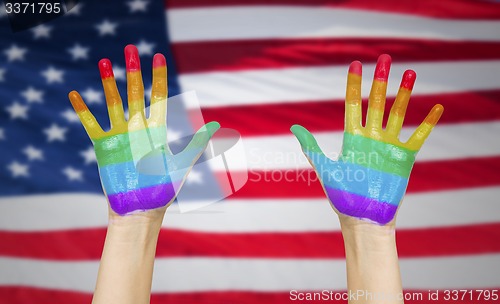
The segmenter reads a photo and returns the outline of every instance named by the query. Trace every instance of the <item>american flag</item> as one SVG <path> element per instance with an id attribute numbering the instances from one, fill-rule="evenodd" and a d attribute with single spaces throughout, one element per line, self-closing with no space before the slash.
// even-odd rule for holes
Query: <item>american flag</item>
<path id="1" fill-rule="evenodd" d="M 355 59 L 364 62 L 363 93 L 367 97 L 377 55 L 388 52 L 394 60 L 388 87 L 389 101 L 393 100 L 403 71 L 410 67 L 419 74 L 406 119 L 402 137 L 406 139 L 435 103 L 444 104 L 445 114 L 418 156 L 398 219 L 397 240 L 405 292 L 423 296 L 405 303 L 495 303 L 475 290 L 500 290 L 500 6 L 495 1 L 467 0 L 374 1 L 362 0 L 175 0 L 159 1 L 135 0 L 127 1 L 83 1 L 64 16 L 23 32 L 11 33 L 5 14 L 0 9 L 0 303 L 90 303 L 107 225 L 107 205 L 101 189 L 92 147 L 65 95 L 74 88 L 80 91 L 101 124 L 105 126 L 108 120 L 96 62 L 103 57 L 112 59 L 120 91 L 126 93 L 122 48 L 129 43 L 137 44 L 142 59 L 144 84 L 150 84 L 151 57 L 157 51 L 168 56 L 169 96 L 195 89 L 200 100 L 205 121 L 215 120 L 242 133 L 249 169 L 249 181 L 239 192 L 218 204 L 185 214 L 168 209 L 158 244 L 153 286 L 152 303 L 290 303 L 290 291 L 346 291 L 345 262 L 338 220 L 288 127 L 298 123 L 313 131 L 324 151 L 340 151 L 343 127 L 345 85 L 348 64 Z M 453 301 L 444 299 L 445 290 L 472 289 L 474 296 Z M 440 291 L 439 300 L 428 299 L 430 292 Z"/>

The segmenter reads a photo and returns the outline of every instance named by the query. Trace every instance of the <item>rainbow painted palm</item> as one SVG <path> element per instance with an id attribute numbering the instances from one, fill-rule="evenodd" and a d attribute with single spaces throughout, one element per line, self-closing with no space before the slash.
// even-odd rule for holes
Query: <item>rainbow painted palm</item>
<path id="1" fill-rule="evenodd" d="M 299 141 L 304 153 L 317 172 L 326 193 L 333 206 L 339 214 L 350 216 L 384 225 L 393 220 L 404 195 L 416 155 L 438 121 L 443 111 L 442 105 L 435 105 L 428 115 L 406 143 L 400 142 L 399 137 L 410 96 L 416 77 L 415 71 L 409 70 L 405 72 L 395 101 L 391 109 L 386 128 L 382 128 L 385 104 L 387 84 L 391 61 L 390 55 L 381 55 L 378 60 L 370 94 L 366 121 L 366 125 L 362 127 L 361 94 L 361 82 L 362 66 L 358 60 L 350 65 L 347 84 L 344 137 L 342 151 L 339 158 L 335 161 L 327 157 L 322 151 L 311 133 L 300 125 L 293 125 L 291 130 Z"/>
<path id="2" fill-rule="evenodd" d="M 144 112 L 144 92 L 138 52 L 136 46 L 130 45 L 125 48 L 129 120 L 125 120 L 123 107 L 113 74 L 111 63 L 108 59 L 102 59 L 99 64 L 111 125 L 111 130 L 104 132 L 78 93 L 74 90 L 68 95 L 74 108 L 94 145 L 102 185 L 112 210 L 118 214 L 123 215 L 136 211 L 144 211 L 163 207 L 172 202 L 193 165 L 205 149 L 211 137 L 219 127 L 219 123 L 211 122 L 200 128 L 191 141 L 182 152 L 173 155 L 167 144 L 166 114 L 167 106 L 167 90 L 166 61 L 164 55 L 156 54 L 153 59 L 153 81 L 150 110 L 150 115 L 147 119 Z"/>

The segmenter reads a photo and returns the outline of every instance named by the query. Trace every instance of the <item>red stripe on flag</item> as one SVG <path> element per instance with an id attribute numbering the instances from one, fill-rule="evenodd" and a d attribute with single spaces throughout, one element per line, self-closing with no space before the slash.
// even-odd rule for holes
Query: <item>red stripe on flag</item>
<path id="1" fill-rule="evenodd" d="M 220 304 L 224 303 L 239 304 L 289 304 L 300 300 L 291 301 L 290 292 L 263 292 L 241 291 L 212 291 L 210 292 L 190 292 L 168 293 L 153 293 L 151 303 L 200 304 Z M 60 290 L 52 290 L 18 286 L 9 286 L 5 287 L 0 287 L 0 304 L 19 304 L 42 303 L 58 303 L 89 304 L 93 296 L 89 293 L 82 293 Z M 497 295 L 500 287 L 489 287 L 487 288 L 475 288 L 484 290 L 481 296 L 478 291 L 473 290 L 471 294 L 466 294 L 463 300 L 460 292 L 458 300 L 445 300 L 445 290 L 438 290 L 439 299 L 435 300 L 431 299 L 430 294 L 437 290 L 405 290 L 405 295 L 414 299 L 405 300 L 405 304 L 447 304 L 451 303 L 464 304 L 490 304 L 496 302 L 491 300 L 492 291 L 496 291 Z M 347 300 L 337 300 L 333 299 L 326 302 L 341 303 L 347 304 Z M 326 300 L 311 300 L 306 303 L 325 303 Z M 336 294 L 344 293 L 347 291 L 332 291 L 333 298 Z M 490 297 L 487 301 L 485 291 L 489 292 Z M 331 275 L 340 279 L 341 274 L 334 274 Z"/>
<path id="2" fill-rule="evenodd" d="M 500 185 L 500 156 L 453 160 L 448 160 L 417 162 L 414 166 L 406 193 L 459 189 Z M 232 195 L 230 199 L 236 198 L 240 199 L 249 198 L 321 198 L 325 195 L 313 169 L 299 170 L 249 171 L 248 182 L 239 191 Z"/>
<path id="3" fill-rule="evenodd" d="M 432 0 L 421 0 L 417 2 L 411 1 L 387 0 L 383 1 L 355 0 L 340 1 L 336 0 L 250 0 L 165 0 L 166 9 L 185 8 L 195 8 L 225 6 L 246 6 L 259 5 L 270 6 L 274 5 L 293 6 L 311 6 L 354 9 L 367 10 L 425 16 L 455 19 L 500 19 L 500 6 L 492 1 L 449 0 L 434 1 Z"/>
<path id="4" fill-rule="evenodd" d="M 192 256 L 203 257 L 256 258 L 344 258 L 343 238 L 340 232 L 267 233 L 263 232 L 253 233 L 216 233 L 198 232 L 168 229 L 162 229 L 157 246 L 157 257 L 188 257 Z M 400 257 L 416 257 L 449 256 L 471 254 L 496 253 L 500 252 L 500 242 L 490 241 L 500 237 L 500 223 L 419 229 L 405 229 L 397 231 L 398 252 Z M 30 258 L 52 260 L 96 260 L 100 258 L 106 232 L 106 228 L 96 228 L 92 229 L 40 232 L 0 232 L 0 256 L 10 256 L 18 258 Z M 456 239 L 466 239 L 468 242 L 457 242 Z M 283 208 L 288 208 L 284 203 Z"/>
<path id="5" fill-rule="evenodd" d="M 500 58 L 500 42 L 437 41 L 429 40 L 376 38 L 312 39 L 281 39 L 190 42 L 176 43 L 171 46 L 177 65 L 178 73 L 189 73 L 219 71 L 234 71 L 250 69 L 257 69 L 314 66 L 335 65 L 347 65 L 354 60 L 359 60 L 365 63 L 376 62 L 378 56 L 383 53 L 390 54 L 394 62 L 448 61 L 459 60 L 483 60 Z"/>
<path id="6" fill-rule="evenodd" d="M 283 134 L 289 134 L 289 128 L 294 124 L 300 124 L 312 131 L 342 131 L 344 127 L 344 102 L 340 100 L 334 101 L 309 101 L 278 104 L 247 105 L 203 108 L 202 113 L 206 121 L 218 121 L 223 127 L 236 129 L 244 136 L 261 136 Z M 484 91 L 442 94 L 436 95 L 418 95 L 411 98 L 405 120 L 405 126 L 416 126 L 420 124 L 434 105 L 438 103 L 442 104 L 446 110 L 440 120 L 439 124 L 448 123 L 475 122 L 495 120 L 500 119 L 500 90 Z M 390 99 L 386 104 L 386 120 L 394 99 Z M 364 117 L 366 118 L 367 100 L 363 104 Z"/>
<path id="7" fill-rule="evenodd" d="M 18 286 L 0 286 L 0 304 L 23 304 L 46 303 L 60 303 L 83 304 L 87 304 L 91 302 L 93 294 L 53 289 L 44 289 L 32 287 Z"/>

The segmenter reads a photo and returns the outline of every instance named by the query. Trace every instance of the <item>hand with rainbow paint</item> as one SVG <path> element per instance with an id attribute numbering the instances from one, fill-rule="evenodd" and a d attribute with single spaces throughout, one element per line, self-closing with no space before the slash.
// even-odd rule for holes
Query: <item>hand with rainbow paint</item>
<path id="1" fill-rule="evenodd" d="M 405 71 L 396 99 L 391 109 L 386 127 L 382 127 L 386 97 L 387 84 L 391 61 L 390 55 L 381 55 L 378 59 L 369 99 L 365 126 L 362 125 L 362 110 L 361 85 L 362 67 L 359 61 L 351 63 L 348 74 L 345 107 L 345 126 L 342 150 L 338 160 L 332 160 L 325 155 L 310 132 L 301 126 L 297 125 L 292 126 L 291 130 L 300 142 L 303 152 L 316 171 L 326 194 L 340 218 L 356 218 L 381 225 L 393 224 L 396 213 L 404 195 L 416 155 L 443 113 L 443 106 L 436 104 L 407 142 L 400 142 L 399 137 L 410 96 L 417 74 L 411 70 Z"/>
<path id="2" fill-rule="evenodd" d="M 84 127 L 93 143 L 99 168 L 102 185 L 111 208 L 117 215 L 124 215 L 139 211 L 147 211 L 168 206 L 176 196 L 191 168 L 204 151 L 210 139 L 220 126 L 217 122 L 211 122 L 200 128 L 191 141 L 182 152 L 173 155 L 167 144 L 166 112 L 167 108 L 167 85 L 166 62 L 164 55 L 156 54 L 153 59 L 153 82 L 149 117 L 145 116 L 144 93 L 138 50 L 134 45 L 127 45 L 125 49 L 129 119 L 125 119 L 123 106 L 115 81 L 111 63 L 108 59 L 100 59 L 99 66 L 112 128 L 107 132 L 102 129 L 78 93 L 74 91 L 69 93 L 69 98 Z"/>

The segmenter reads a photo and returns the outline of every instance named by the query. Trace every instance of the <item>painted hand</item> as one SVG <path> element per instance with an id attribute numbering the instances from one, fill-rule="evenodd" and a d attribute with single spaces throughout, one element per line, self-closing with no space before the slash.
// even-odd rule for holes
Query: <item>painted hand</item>
<path id="1" fill-rule="evenodd" d="M 391 60 L 389 55 L 381 55 L 378 60 L 369 98 L 366 125 L 361 126 L 361 75 L 362 67 L 359 61 L 353 62 L 350 66 L 348 75 L 345 108 L 345 126 L 342 151 L 337 161 L 332 160 L 323 153 L 312 134 L 302 126 L 294 125 L 291 130 L 300 142 L 303 152 L 316 171 L 324 189 L 333 207 L 339 215 L 353 217 L 383 225 L 392 221 L 405 193 L 411 171 L 416 155 L 438 121 L 443 111 L 442 105 L 435 105 L 407 142 L 400 142 L 399 136 L 416 75 L 412 70 L 405 71 L 396 99 L 391 109 L 386 128 L 382 128 L 386 96 L 387 83 Z"/>
<path id="2" fill-rule="evenodd" d="M 107 59 L 103 59 L 98 63 L 105 94 L 112 129 L 106 132 L 102 129 L 78 93 L 74 91 L 69 93 L 69 98 L 84 127 L 93 143 L 103 188 L 111 208 L 116 214 L 123 215 L 136 211 L 145 211 L 167 206 L 173 201 L 191 168 L 204 151 L 210 139 L 220 126 L 217 122 L 211 122 L 200 128 L 191 141 L 182 152 L 173 155 L 167 144 L 166 112 L 167 108 L 167 90 L 166 61 L 164 55 L 156 54 L 153 59 L 153 82 L 149 118 L 145 117 L 144 92 L 138 52 L 135 46 L 129 45 L 125 48 L 129 120 L 125 120 L 122 102 L 114 78 L 111 62 Z"/>

